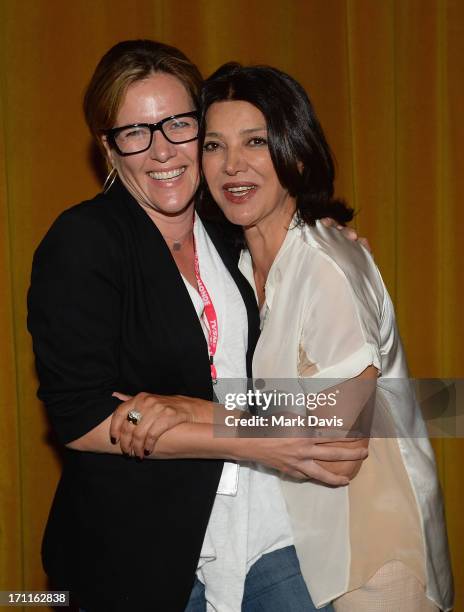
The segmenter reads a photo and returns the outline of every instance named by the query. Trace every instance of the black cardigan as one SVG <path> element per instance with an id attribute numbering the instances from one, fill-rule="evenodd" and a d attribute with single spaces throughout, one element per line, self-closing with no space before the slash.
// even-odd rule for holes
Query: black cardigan
<path id="1" fill-rule="evenodd" d="M 118 180 L 108 192 L 69 209 L 56 220 L 35 253 L 28 302 L 29 307 L 28 326 L 32 336 L 40 385 L 38 395 L 45 404 L 54 429 L 63 444 L 79 437 L 109 416 L 120 402 L 110 395 L 116 390 L 130 395 L 142 391 L 166 394 L 182 394 L 212 399 L 212 388 L 206 343 L 195 310 L 172 256 L 155 225 Z M 145 611 L 182 612 L 188 600 L 202 543 L 222 469 L 221 460 L 138 460 L 112 455 L 66 450 L 62 477 L 56 493 L 44 537 L 42 553 L 45 570 L 55 586 L 75 592 L 81 606 L 90 612 Z M 247 367 L 251 376 L 251 357 L 258 335 L 258 315 L 253 291 L 236 267 L 236 256 L 219 240 L 212 226 L 204 224 L 240 291 L 247 309 L 249 329 Z"/>

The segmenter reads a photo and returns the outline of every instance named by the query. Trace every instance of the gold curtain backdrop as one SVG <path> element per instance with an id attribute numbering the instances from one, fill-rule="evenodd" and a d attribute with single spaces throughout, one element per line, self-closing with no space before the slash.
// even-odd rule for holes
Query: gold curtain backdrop
<path id="1" fill-rule="evenodd" d="M 100 180 L 81 109 L 82 93 L 99 57 L 113 44 L 123 39 L 149 37 L 178 46 L 207 74 L 227 60 L 275 65 L 293 74 L 309 91 L 338 162 L 337 194 L 346 198 L 358 211 L 355 224 L 360 233 L 367 236 L 394 302 L 412 374 L 417 377 L 464 377 L 464 280 L 461 262 L 464 233 L 464 212 L 460 197 L 464 190 L 464 121 L 464 3 L 460 0 L 181 0 L 74 0 L 0 0 L 0 413 L 0 590 L 47 588 L 39 556 L 42 532 L 59 473 L 59 458 L 51 443 L 45 412 L 35 396 L 37 386 L 30 341 L 26 328 L 26 297 L 33 251 L 55 217 L 65 208 L 92 195 L 100 189 Z M 463 440 L 434 440 L 444 494 L 457 590 L 456 611 L 464 610 L 464 532 L 461 521 L 464 492 L 459 474 L 464 457 Z"/>

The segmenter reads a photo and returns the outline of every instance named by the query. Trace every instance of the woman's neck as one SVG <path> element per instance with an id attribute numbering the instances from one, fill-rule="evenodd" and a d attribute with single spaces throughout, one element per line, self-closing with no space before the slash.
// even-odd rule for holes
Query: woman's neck
<path id="1" fill-rule="evenodd" d="M 255 225 L 244 228 L 245 239 L 252 258 L 254 275 L 257 287 L 264 287 L 270 270 L 279 250 L 285 239 L 287 232 L 295 211 L 295 203 L 293 199 L 289 199 L 284 206 L 275 211 Z"/>
<path id="2" fill-rule="evenodd" d="M 197 289 L 197 283 L 194 262 L 195 257 L 193 233 L 194 213 L 194 209 L 193 204 L 177 215 L 171 216 L 167 216 L 155 210 L 145 208 L 148 215 L 162 235 L 169 249 L 177 267 L 184 278 L 189 282 L 191 286 Z"/>
<path id="3" fill-rule="evenodd" d="M 157 227 L 168 245 L 170 249 L 179 250 L 185 242 L 190 244 L 193 231 L 194 213 L 194 209 L 193 204 L 188 206 L 185 210 L 176 215 L 166 215 L 156 210 L 145 207 L 144 208 L 150 218 Z"/>

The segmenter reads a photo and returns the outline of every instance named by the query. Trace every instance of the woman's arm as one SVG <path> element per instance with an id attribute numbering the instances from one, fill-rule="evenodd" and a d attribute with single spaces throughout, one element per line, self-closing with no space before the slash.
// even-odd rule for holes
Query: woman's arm
<path id="1" fill-rule="evenodd" d="M 255 461 L 302 480 L 311 478 L 330 485 L 337 486 L 347 484 L 349 478 L 333 474 L 316 462 L 356 461 L 364 459 L 367 455 L 366 449 L 337 448 L 322 444 L 317 440 L 306 438 L 239 438 L 237 430 L 218 431 L 218 426 L 199 423 L 184 423 L 166 431 L 159 439 L 154 452 L 145 458 L 155 460 L 160 459 L 201 458 L 212 459 L 217 458 L 240 461 Z M 119 444 L 112 443 L 110 436 L 111 416 L 80 438 L 68 444 L 69 448 L 86 452 L 96 452 L 118 454 L 123 452 Z M 130 424 L 136 436 L 138 426 Z M 143 453 L 138 458 L 145 457 Z"/>
<path id="2" fill-rule="evenodd" d="M 58 438 L 64 444 L 83 435 L 113 413 L 121 401 L 112 395 L 120 378 L 119 360 L 122 308 L 122 269 L 119 232 L 109 223 L 104 204 L 92 202 L 79 205 L 62 213 L 54 223 L 40 244 L 34 256 L 28 300 L 28 328 L 32 337 L 39 383 L 38 396 L 43 402 Z"/>
<path id="3" fill-rule="evenodd" d="M 380 326 L 378 307 L 368 284 L 370 280 L 362 272 L 366 256 L 360 253 L 359 261 L 348 262 L 348 275 L 331 259 L 324 257 L 317 258 L 312 271 L 308 288 L 309 297 L 303 322 L 299 351 L 299 381 L 306 393 L 314 395 L 314 391 L 324 389 L 324 394 L 336 391 L 336 403 L 328 410 L 327 406 L 311 410 L 310 414 L 322 418 L 335 416 L 343 422 L 342 428 L 348 437 L 355 428 L 357 437 L 343 442 L 328 439 L 324 442 L 329 446 L 368 447 L 369 424 L 374 404 L 376 384 L 381 364 L 379 330 Z M 361 467 L 360 463 L 352 464 L 331 464 L 329 469 L 354 477 Z M 339 425 L 330 428 L 329 434 L 335 435 Z M 358 269 L 356 274 L 350 274 L 355 264 Z M 340 255 L 341 265 L 345 264 Z M 338 254 L 334 245 L 333 250 Z"/>
<path id="4" fill-rule="evenodd" d="M 369 366 L 360 374 L 346 383 L 342 383 L 338 388 L 341 392 L 341 402 L 343 406 L 337 410 L 337 414 L 343 417 L 346 430 L 350 430 L 363 410 L 372 398 L 372 394 L 375 394 L 375 388 L 378 375 L 378 369 L 372 365 Z M 346 476 L 351 480 L 355 477 L 361 468 L 363 459 L 355 461 L 338 461 L 328 463 L 324 461 L 318 461 L 319 465 L 333 473 Z M 363 432 L 363 437 L 352 438 L 344 440 L 336 440 L 329 438 L 321 443 L 338 448 L 368 448 L 369 442 L 368 432 Z M 323 412 L 315 410 L 316 416 L 323 416 Z"/>
<path id="5" fill-rule="evenodd" d="M 116 393 L 119 398 L 126 401 L 113 414 L 110 427 L 110 436 L 116 443 L 120 442 L 121 449 L 127 454 L 134 454 L 141 458 L 152 454 L 160 437 L 166 432 L 182 422 L 215 424 L 214 434 L 223 437 L 240 436 L 239 430 L 225 425 L 227 417 L 248 418 L 251 414 L 238 410 L 225 409 L 223 405 L 204 400 L 182 396 L 160 396 L 142 393 L 133 398 Z M 371 366 L 352 381 L 348 381 L 339 386 L 343 396 L 343 414 L 348 431 L 375 388 L 377 369 Z M 364 457 L 356 459 L 334 460 L 332 455 L 330 460 L 322 461 L 318 464 L 330 473 L 351 479 L 358 473 Z M 334 435 L 334 430 L 328 430 L 326 438 L 318 436 L 317 444 L 349 449 L 368 448 L 368 438 L 345 439 Z M 136 410 L 143 415 L 141 422 L 136 427 L 127 421 L 127 415 L 130 410 Z M 252 437 L 253 427 L 246 426 L 247 438 Z M 315 410 L 313 414 L 326 417 L 323 412 Z M 355 384 L 359 381 L 372 381 L 372 384 Z M 243 449 L 250 453 L 249 444 Z M 249 457 L 254 461 L 258 461 L 258 457 Z M 241 452 L 232 448 L 229 452 Z"/>

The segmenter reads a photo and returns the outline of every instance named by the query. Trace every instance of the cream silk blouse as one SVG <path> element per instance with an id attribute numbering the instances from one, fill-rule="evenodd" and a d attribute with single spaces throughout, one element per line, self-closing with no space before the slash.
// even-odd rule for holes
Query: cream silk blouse
<path id="1" fill-rule="evenodd" d="M 449 610 L 452 604 L 452 582 L 443 510 L 433 453 L 419 408 L 409 385 L 407 368 L 396 324 L 393 306 L 379 272 L 370 254 L 361 246 L 317 222 L 315 226 L 298 226 L 294 219 L 269 273 L 265 289 L 265 303 L 262 310 L 262 332 L 253 358 L 253 377 L 264 379 L 286 379 L 304 391 L 309 392 L 309 381 L 324 387 L 324 379 L 351 379 L 373 364 L 378 370 L 375 416 L 383 421 L 382 432 L 389 430 L 390 436 L 370 439 L 370 453 L 359 473 L 347 487 L 333 488 L 314 483 L 299 483 L 281 480 L 302 570 L 315 604 L 320 606 L 364 584 L 383 564 L 394 559 L 404 562 L 425 586 L 427 595 L 440 609 Z M 239 267 L 254 288 L 251 259 L 248 251 L 242 251 Z"/>

